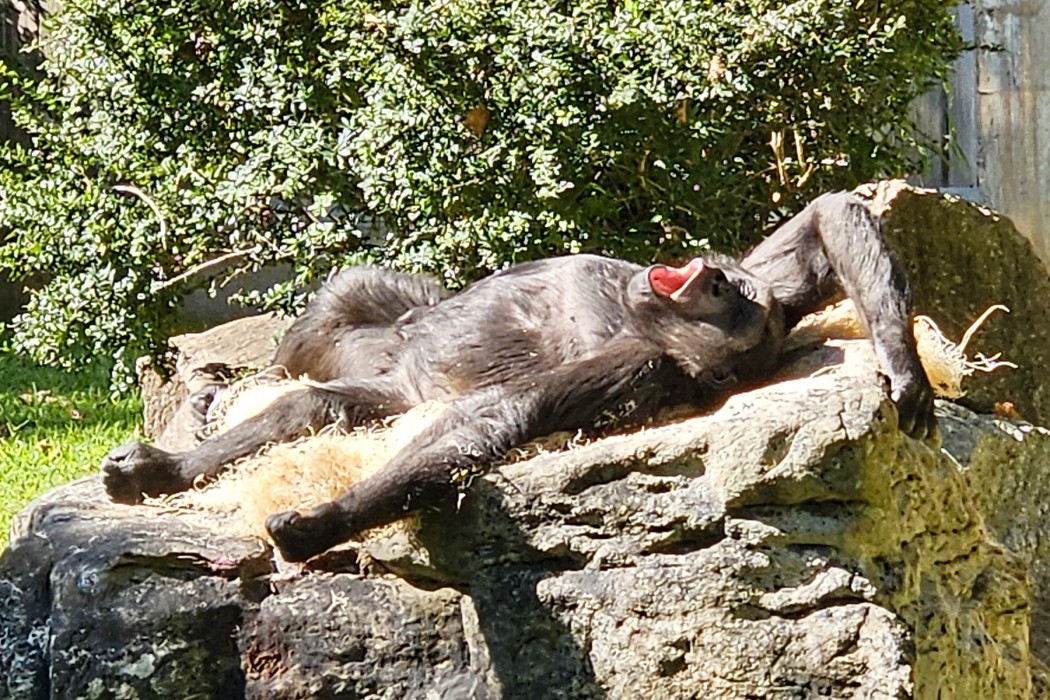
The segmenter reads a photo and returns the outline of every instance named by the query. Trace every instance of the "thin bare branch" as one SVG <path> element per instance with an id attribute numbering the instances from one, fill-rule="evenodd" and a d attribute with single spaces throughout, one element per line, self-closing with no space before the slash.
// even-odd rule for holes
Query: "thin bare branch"
<path id="1" fill-rule="evenodd" d="M 165 251 L 168 249 L 167 238 L 167 226 L 163 214 L 158 206 L 152 199 L 136 186 L 131 184 L 124 185 L 114 185 L 113 190 L 121 193 L 130 194 L 142 200 L 153 212 L 159 224 L 162 247 Z"/>
<path id="2" fill-rule="evenodd" d="M 244 251 L 233 251 L 223 254 L 218 257 L 195 266 L 166 281 L 154 287 L 153 290 L 155 292 L 164 290 L 174 286 L 196 275 L 205 273 L 215 268 L 219 268 L 233 260 L 244 257 L 250 254 L 258 252 L 258 248 Z"/>

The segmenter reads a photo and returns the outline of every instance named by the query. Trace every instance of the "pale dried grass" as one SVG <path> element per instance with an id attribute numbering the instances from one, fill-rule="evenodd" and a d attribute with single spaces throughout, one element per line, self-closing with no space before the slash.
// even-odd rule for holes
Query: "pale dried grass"
<path id="1" fill-rule="evenodd" d="M 913 330 L 920 359 L 936 396 L 945 399 L 956 399 L 965 395 L 963 382 L 975 372 L 989 372 L 1002 367 L 1016 368 L 1015 364 L 1000 359 L 1001 353 L 988 357 L 978 353 L 972 359 L 964 352 L 974 334 L 995 311 L 1010 312 L 1004 305 L 993 305 L 971 324 L 958 344 L 947 338 L 931 318 L 920 315 L 914 319 Z M 821 343 L 830 338 L 845 339 L 864 338 L 867 334 L 851 301 L 846 300 L 807 317 L 793 330 L 788 340 L 788 349 Z"/>

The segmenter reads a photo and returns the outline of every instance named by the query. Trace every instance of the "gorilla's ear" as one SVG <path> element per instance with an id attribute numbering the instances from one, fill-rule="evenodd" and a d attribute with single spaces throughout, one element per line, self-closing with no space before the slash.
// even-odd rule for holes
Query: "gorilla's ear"
<path id="1" fill-rule="evenodd" d="M 637 272 L 630 279 L 626 288 L 626 300 L 629 307 L 637 311 L 664 303 L 666 300 L 656 293 L 651 283 L 650 276 L 654 268 L 663 266 L 653 265 Z"/>

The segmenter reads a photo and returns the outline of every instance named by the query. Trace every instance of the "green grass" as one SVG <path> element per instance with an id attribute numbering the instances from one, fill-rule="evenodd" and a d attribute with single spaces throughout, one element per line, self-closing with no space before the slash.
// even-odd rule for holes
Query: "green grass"
<path id="1" fill-rule="evenodd" d="M 95 471 L 100 460 L 112 446 L 139 436 L 141 430 L 141 403 L 137 396 L 113 400 L 108 392 L 108 373 L 101 367 L 88 368 L 74 375 L 25 363 L 12 354 L 0 352 L 0 549 L 6 546 L 9 527 L 14 514 L 33 498 L 50 488 Z"/>

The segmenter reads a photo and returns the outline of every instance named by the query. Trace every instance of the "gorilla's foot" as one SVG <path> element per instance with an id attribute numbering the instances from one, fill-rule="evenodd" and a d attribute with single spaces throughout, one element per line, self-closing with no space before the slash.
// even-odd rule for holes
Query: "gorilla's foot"
<path id="1" fill-rule="evenodd" d="M 103 460 L 101 466 L 104 487 L 108 495 L 116 502 L 131 504 L 140 503 L 144 495 L 155 496 L 187 490 L 192 484 L 192 480 L 185 477 L 176 455 L 140 442 L 132 442 L 114 448 Z"/>
<path id="2" fill-rule="evenodd" d="M 342 516 L 341 509 L 334 503 L 326 503 L 305 513 L 290 511 L 275 514 L 268 517 L 265 524 L 267 530 L 284 559 L 293 562 L 305 561 L 348 539 L 350 533 Z"/>

